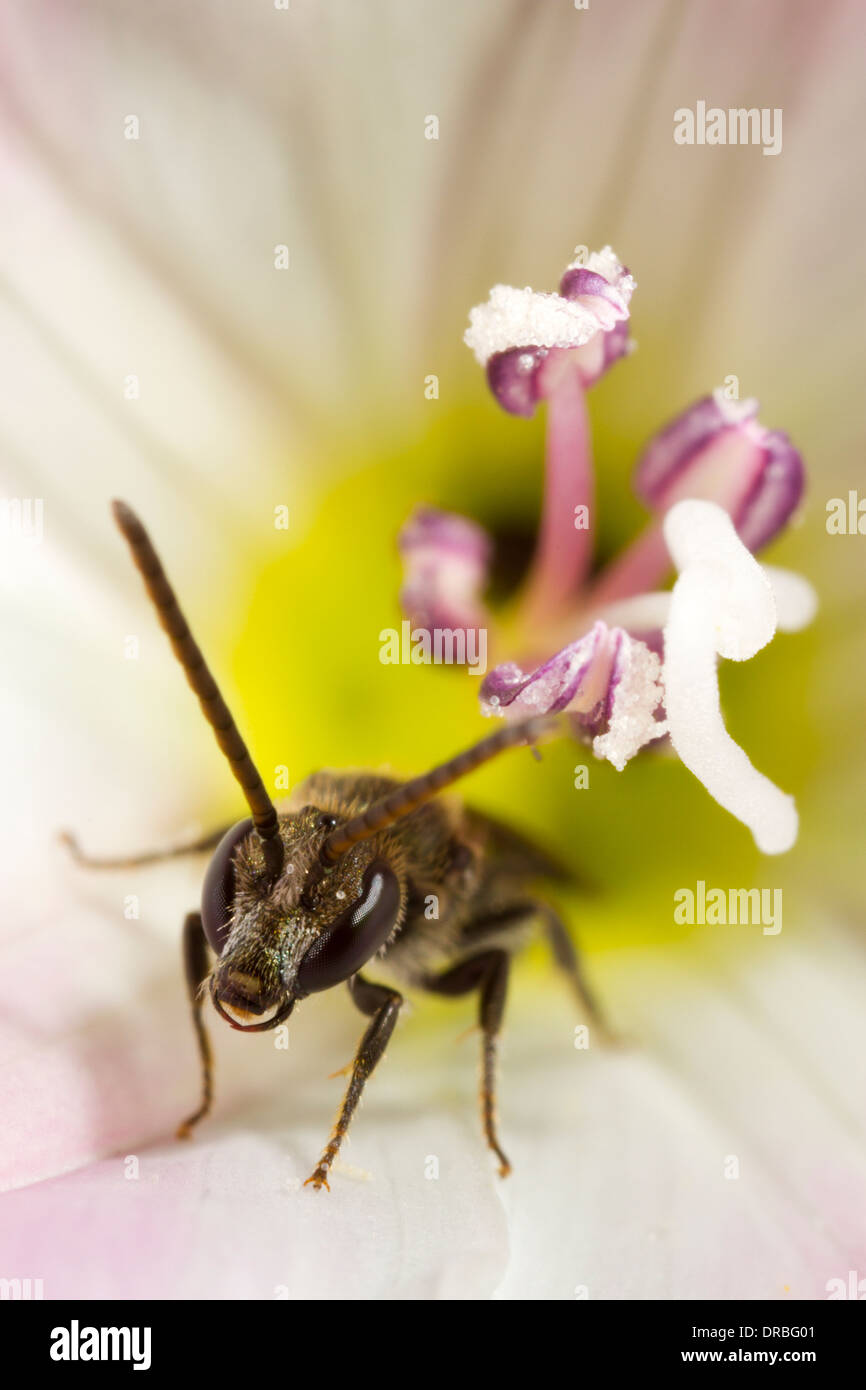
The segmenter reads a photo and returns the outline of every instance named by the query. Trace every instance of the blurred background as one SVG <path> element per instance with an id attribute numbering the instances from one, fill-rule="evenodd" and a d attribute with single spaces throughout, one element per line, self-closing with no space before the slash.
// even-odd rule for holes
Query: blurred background
<path id="1" fill-rule="evenodd" d="M 807 463 L 808 493 L 800 520 L 765 557 L 807 574 L 821 595 L 818 622 L 721 676 L 727 725 L 758 766 L 799 801 L 802 837 L 785 860 L 761 861 L 745 828 L 724 813 L 677 761 L 647 754 L 621 773 L 592 761 L 588 791 L 572 788 L 581 748 L 550 748 L 541 766 L 519 754 L 475 776 L 466 795 L 557 849 L 587 884 L 569 905 L 593 975 L 624 1026 L 676 1048 L 654 1017 L 673 1008 L 659 981 L 686 1012 L 680 1043 L 702 1026 L 688 998 L 693 975 L 737 991 L 747 1012 L 751 969 L 786 979 L 804 1015 L 833 1019 L 839 1001 L 810 999 L 828 942 L 862 945 L 863 536 L 827 534 L 826 502 L 863 486 L 863 8 L 855 3 L 595 3 L 340 2 L 240 3 L 0 3 L 0 361 L 0 475 L 3 497 L 44 499 L 44 542 L 4 537 L 2 580 L 6 931 L 16 940 L 34 916 L 62 935 L 69 905 L 98 916 L 106 889 L 66 872 L 51 836 L 67 824 L 97 853 L 141 848 L 236 817 L 239 802 L 107 516 L 111 496 L 128 499 L 149 525 L 192 623 L 264 772 L 287 764 L 292 783 L 320 766 L 366 766 L 413 774 L 483 733 L 475 681 L 457 670 L 379 664 L 379 630 L 399 625 L 397 529 L 418 503 L 469 513 L 498 538 L 496 593 L 505 600 L 528 560 L 542 495 L 543 419 L 518 421 L 499 412 L 462 337 L 468 313 L 496 281 L 553 289 L 575 245 L 612 245 L 637 278 L 631 329 L 639 347 L 592 392 L 599 563 L 630 539 L 644 519 L 629 482 L 642 445 L 664 422 L 732 374 L 760 403 L 763 424 L 788 431 Z M 784 888 L 784 933 L 674 926 L 671 895 L 701 878 L 709 885 Z M 677 146 L 672 113 L 697 103 L 783 109 L 783 148 Z M 160 979 L 197 881 L 192 870 L 185 899 L 168 878 L 148 881 L 143 928 L 162 942 L 146 967 Z M 529 1019 L 550 987 L 547 963 L 531 954 L 519 969 L 514 1007 Z M 86 1156 L 84 1141 L 62 1158 L 46 1157 L 24 1176 L 45 1176 Z M 16 998 L 13 1027 L 38 1016 Z M 288 530 L 273 527 L 276 506 L 289 507 Z M 444 1006 L 418 1008 L 417 1031 Z M 429 374 L 439 377 L 438 400 L 424 397 Z"/>

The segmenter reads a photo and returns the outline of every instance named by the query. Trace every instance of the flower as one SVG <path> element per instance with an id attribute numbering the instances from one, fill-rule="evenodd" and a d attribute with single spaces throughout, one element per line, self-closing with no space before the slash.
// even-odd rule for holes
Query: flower
<path id="1" fill-rule="evenodd" d="M 864 762 L 860 628 L 866 573 L 856 540 L 827 541 L 815 519 L 780 540 L 786 560 L 819 575 L 824 621 L 800 641 L 775 642 L 725 700 L 781 769 L 789 746 L 804 820 L 795 854 L 772 865 L 786 892 L 786 931 L 754 949 L 748 929 L 671 931 L 670 887 L 698 874 L 751 883 L 751 842 L 662 757 L 633 764 L 629 790 L 600 775 L 578 828 L 552 752 L 542 768 L 518 758 L 466 786 L 469 800 L 553 845 L 600 889 L 567 902 L 598 991 L 636 1047 L 613 1055 L 573 1048 L 574 1012 L 541 960 L 520 960 L 511 992 L 501 1114 L 515 1173 L 498 1185 L 473 1123 L 475 1055 L 453 1043 L 474 1010 L 419 1000 L 378 1071 L 330 1198 L 296 1190 L 318 1152 L 342 1083 L 324 1078 L 351 1055 L 361 1024 L 340 996 L 297 1011 L 287 1053 L 215 1026 L 216 1117 L 191 1146 L 170 1139 L 198 1084 L 179 963 L 179 921 L 200 896 L 202 862 L 86 878 L 52 849 L 53 829 L 68 824 L 96 851 L 143 849 L 233 817 L 237 803 L 106 520 L 106 499 L 119 492 L 138 505 L 171 565 L 189 615 L 257 752 L 270 767 L 389 766 L 406 774 L 472 740 L 480 721 L 460 682 L 378 664 L 374 629 L 394 612 L 395 576 L 380 560 L 405 514 L 424 495 L 478 516 L 520 523 L 528 497 L 516 468 L 536 425 L 491 419 L 459 332 L 464 310 L 491 282 L 554 262 L 579 212 L 642 265 L 638 361 L 600 385 L 592 420 L 605 460 L 602 501 L 659 420 L 659 401 L 697 397 L 724 369 L 756 381 L 809 457 L 818 503 L 860 485 L 860 147 L 863 8 L 852 0 L 794 15 L 785 0 L 767 0 L 750 41 L 786 118 L 783 158 L 762 161 L 759 149 L 681 149 L 669 137 L 670 116 L 687 90 L 741 91 L 743 54 L 726 8 L 706 7 L 687 24 L 638 0 L 587 17 L 568 6 L 452 5 L 424 23 L 416 6 L 317 0 L 254 7 L 241 25 L 228 6 L 67 5 L 37 0 L 1 9 L 2 165 L 16 213 L 2 222 L 6 340 L 1 462 L 6 493 L 45 498 L 45 543 L 14 559 L 0 536 L 4 653 L 0 1025 L 0 1275 L 43 1277 L 45 1297 L 559 1299 L 826 1298 L 827 1280 L 864 1266 L 866 1168 L 861 1140 L 864 964 L 859 850 Z M 639 584 L 629 603 L 660 636 L 659 596 Z M 819 313 L 802 274 L 816 259 L 826 267 Z M 441 141 L 426 144 L 420 119 L 428 104 L 441 115 Z M 608 508 L 607 546 L 626 537 L 625 513 Z M 273 270 L 274 245 L 285 241 L 292 268 Z M 289 531 L 272 529 L 275 505 L 289 505 Z M 138 111 L 140 140 L 125 139 L 123 117 Z M 442 382 L 435 402 L 420 387 L 429 372 Z M 139 375 L 139 399 L 123 396 L 126 374 Z"/>
<path id="2" fill-rule="evenodd" d="M 583 355 L 592 350 L 597 364 L 609 357 L 602 344 L 626 319 L 634 281 L 608 246 L 583 267 L 569 266 L 560 288 L 563 298 L 497 285 L 486 304 L 472 310 L 466 341 L 486 369 L 493 394 L 509 413 L 528 414 L 541 397 L 548 401 L 547 495 L 535 565 L 522 601 L 523 623 L 517 630 L 530 659 L 502 661 L 485 677 L 480 692 L 482 713 L 514 720 L 532 714 L 568 712 L 576 734 L 590 741 L 594 754 L 622 770 L 641 748 L 664 737 L 717 801 L 750 827 L 760 849 L 769 854 L 791 849 L 798 830 L 793 801 L 759 773 L 723 728 L 715 669 L 718 655 L 744 661 L 770 641 L 778 624 L 790 632 L 810 622 L 816 604 L 810 586 L 796 576 L 778 576 L 786 604 L 780 618 L 772 581 L 750 554 L 778 535 L 802 499 L 803 460 L 785 435 L 765 429 L 757 419 L 757 401 L 729 401 L 720 390 L 699 401 L 664 429 L 646 448 L 635 473 L 636 491 L 660 518 L 600 576 L 581 586 L 590 556 L 592 480 L 584 392 L 597 377 Z M 466 620 L 469 591 L 473 626 L 482 622 L 479 598 L 488 547 L 477 527 L 462 518 L 424 510 L 405 527 L 400 549 L 412 556 L 423 534 L 423 569 L 414 561 L 407 589 L 416 623 L 444 611 L 449 626 Z M 680 574 L 671 596 L 655 590 L 674 564 Z M 451 592 L 453 602 L 443 606 L 440 594 Z"/>

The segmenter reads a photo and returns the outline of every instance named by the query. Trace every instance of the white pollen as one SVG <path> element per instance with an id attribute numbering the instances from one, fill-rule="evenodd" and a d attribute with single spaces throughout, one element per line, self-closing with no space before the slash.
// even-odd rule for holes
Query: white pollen
<path id="1" fill-rule="evenodd" d="M 628 305 L 636 286 L 634 277 L 626 273 L 612 248 L 606 245 L 601 251 L 591 253 L 586 260 L 572 262 L 568 269 L 582 268 L 601 275 L 609 283 L 619 302 L 617 307 L 611 304 L 589 305 L 551 293 L 536 292 L 528 286 L 520 289 L 500 284 L 493 287 L 486 303 L 470 310 L 470 326 L 463 337 L 482 367 L 497 353 L 523 347 L 574 348 L 589 342 L 599 331 L 610 329 L 615 322 L 628 317 Z"/>
<path id="2" fill-rule="evenodd" d="M 646 744 L 664 735 L 667 731 L 666 722 L 655 719 L 655 712 L 662 700 L 661 664 L 657 655 L 643 643 L 622 633 L 619 653 L 615 660 L 619 682 L 614 691 L 608 731 L 592 740 L 594 756 L 608 759 L 618 771 L 622 771 L 629 760 Z"/>
<path id="3" fill-rule="evenodd" d="M 557 294 L 536 292 L 528 288 L 520 289 L 501 284 L 493 287 L 487 303 L 474 307 L 470 312 L 470 326 L 463 339 L 474 353 L 480 365 L 485 366 L 490 358 L 497 353 L 520 347 L 576 347 L 585 344 L 601 329 L 596 315 L 579 303 L 566 300 Z"/>

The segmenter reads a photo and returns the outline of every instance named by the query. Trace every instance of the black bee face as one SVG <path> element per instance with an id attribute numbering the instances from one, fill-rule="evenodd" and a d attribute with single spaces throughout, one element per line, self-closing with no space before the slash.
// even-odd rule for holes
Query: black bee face
<path id="1" fill-rule="evenodd" d="M 276 1026 L 287 1018 L 294 1007 L 295 999 L 287 996 L 281 987 L 274 998 L 260 974 L 252 974 L 228 960 L 218 965 L 211 976 L 210 985 L 211 998 L 218 1013 L 235 1028 L 244 1031 L 265 1031 Z"/>
<path id="2" fill-rule="evenodd" d="M 398 925 L 405 895 L 399 872 L 370 843 L 357 847 L 332 866 L 323 866 L 320 851 L 325 837 L 335 825 L 335 816 L 311 806 L 280 820 L 280 831 L 285 849 L 284 867 L 276 881 L 268 879 L 260 844 L 249 819 L 240 822 L 227 832 L 214 853 L 204 881 L 201 915 L 205 934 L 218 959 L 210 978 L 210 993 L 216 1009 L 235 1028 L 259 1032 L 285 1021 L 297 1000 L 349 979 L 390 939 Z"/>

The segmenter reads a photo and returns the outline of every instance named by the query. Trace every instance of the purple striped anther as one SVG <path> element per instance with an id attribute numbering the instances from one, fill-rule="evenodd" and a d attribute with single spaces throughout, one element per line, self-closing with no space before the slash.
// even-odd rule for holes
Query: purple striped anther
<path id="1" fill-rule="evenodd" d="M 599 272 L 580 266 L 568 268 L 560 281 L 559 295 L 567 300 L 580 302 L 595 312 L 602 327 L 606 330 L 613 328 L 614 324 L 628 317 L 628 301 L 618 287 L 619 275 L 613 283 Z M 623 277 L 628 274 L 623 267 Z"/>
<path id="2" fill-rule="evenodd" d="M 497 666 L 485 677 L 480 693 L 482 713 L 514 719 L 533 714 L 554 714 L 568 710 L 577 733 L 592 741 L 593 752 L 621 769 L 644 744 L 665 734 L 666 724 L 656 717 L 662 703 L 661 664 L 656 653 L 620 628 L 611 628 L 599 620 L 589 631 L 528 672 L 513 662 Z"/>
<path id="3" fill-rule="evenodd" d="M 480 598 L 487 580 L 492 544 L 484 529 L 462 516 L 430 508 L 420 508 L 412 515 L 402 529 L 399 538 L 399 547 L 404 566 L 404 583 L 401 593 L 401 606 L 415 627 L 428 630 L 477 628 L 486 624 L 486 614 Z"/>
<path id="4" fill-rule="evenodd" d="M 754 551 L 764 546 L 781 531 L 799 504 L 804 488 L 803 459 L 785 434 L 768 430 L 757 420 L 757 401 L 728 401 L 718 392 L 695 403 L 660 432 L 645 450 L 635 473 L 635 487 L 639 496 L 660 516 L 683 498 L 697 498 L 716 502 L 728 511 L 743 542 Z"/>
<path id="5" fill-rule="evenodd" d="M 548 349 L 535 346 L 527 346 L 494 354 L 487 362 L 486 371 L 489 386 L 497 401 L 508 413 L 528 418 L 532 416 L 540 397 L 538 382 L 539 370 L 548 354 Z"/>

